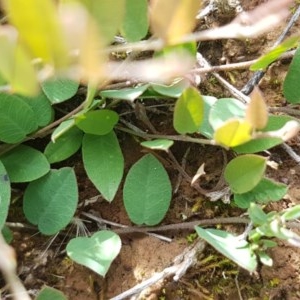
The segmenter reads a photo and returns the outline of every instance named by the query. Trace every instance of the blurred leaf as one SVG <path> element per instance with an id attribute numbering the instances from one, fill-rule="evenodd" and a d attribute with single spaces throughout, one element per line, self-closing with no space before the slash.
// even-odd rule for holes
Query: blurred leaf
<path id="1" fill-rule="evenodd" d="M 5 223 L 8 213 L 10 201 L 11 193 L 10 181 L 6 170 L 4 164 L 3 164 L 0 159 L 0 230 L 2 229 Z"/>
<path id="2" fill-rule="evenodd" d="M 68 158 L 78 151 L 81 146 L 83 136 L 83 132 L 75 127 L 72 127 L 72 128 L 54 142 L 50 141 L 46 147 L 44 151 L 44 153 L 50 164 L 62 161 Z"/>
<path id="3" fill-rule="evenodd" d="M 133 101 L 140 96 L 146 91 L 149 86 L 149 84 L 144 84 L 142 85 L 141 85 L 129 88 L 125 88 L 117 90 L 106 90 L 100 91 L 99 95 L 105 98 L 121 99 L 126 100 Z"/>
<path id="4" fill-rule="evenodd" d="M 122 26 L 120 30 L 125 39 L 130 42 L 135 42 L 140 40 L 145 37 L 148 31 L 148 0 L 125 0 L 125 17 Z M 112 2 L 108 0 L 108 2 Z M 114 5 L 115 8 L 115 2 Z"/>
<path id="5" fill-rule="evenodd" d="M 2 228 L 1 232 L 6 243 L 9 244 L 13 241 L 14 235 L 13 237 L 13 233 L 10 228 L 5 225 Z M 0 227 L 1 229 L 1 225 Z"/>
<path id="6" fill-rule="evenodd" d="M 174 44 L 179 43 L 183 35 L 187 34 L 193 30 L 196 23 L 196 17 L 201 6 L 201 1 L 189 0 L 182 1 L 174 0 L 152 0 L 150 8 L 150 21 L 152 33 L 158 37 L 163 39 L 167 44 Z"/>
<path id="7" fill-rule="evenodd" d="M 51 235 L 55 234 L 67 226 L 72 219 L 76 210 L 78 201 L 78 188 L 75 174 L 73 169 L 68 167 L 57 170 L 52 170 L 47 174 L 37 180 L 30 182 L 25 191 L 23 202 L 23 209 L 26 217 L 32 224 L 37 225 L 40 232 L 46 235 Z"/>
<path id="8" fill-rule="evenodd" d="M 37 94 L 39 88 L 37 79 L 33 64 L 32 64 L 31 59 L 27 54 L 24 49 L 20 44 L 17 38 L 17 32 L 13 28 L 9 27 L 4 28 L 0 27 L 0 57 L 5 58 L 0 60 L 0 72 L 1 76 L 7 82 L 11 85 L 12 92 L 30 96 Z"/>
<path id="9" fill-rule="evenodd" d="M 209 117 L 209 121 L 213 129 L 215 130 L 221 126 L 227 121 L 233 118 L 237 118 L 244 119 L 245 116 L 246 106 L 242 103 L 236 99 L 232 98 L 221 98 L 213 104 L 210 110 Z"/>
<path id="10" fill-rule="evenodd" d="M 111 202 L 115 196 L 123 176 L 124 166 L 124 159 L 115 133 L 112 131 L 109 133 L 101 136 L 95 135 L 85 134 L 82 143 L 82 150 L 84 167 L 89 178 L 107 201 Z"/>
<path id="11" fill-rule="evenodd" d="M 267 266 L 272 267 L 273 263 L 273 261 L 271 257 L 264 252 L 258 252 L 258 255 L 261 263 Z"/>
<path id="12" fill-rule="evenodd" d="M 40 291 L 35 299 L 36 300 L 67 300 L 67 297 L 60 291 L 51 287 L 45 286 L 44 286 L 41 291 Z"/>
<path id="13" fill-rule="evenodd" d="M 22 144 L 17 147 L 1 156 L 1 160 L 5 167 L 9 176 L 11 182 L 29 182 L 37 179 L 41 177 L 47 173 L 50 169 L 49 163 L 43 153 L 33 148 Z"/>
<path id="14" fill-rule="evenodd" d="M 176 102 L 174 112 L 173 124 L 176 131 L 181 134 L 192 133 L 197 132 L 202 122 L 203 118 L 204 105 L 202 97 L 196 88 L 190 87 L 184 91 Z"/>
<path id="15" fill-rule="evenodd" d="M 268 119 L 268 122 L 265 128 L 263 128 L 263 132 L 267 131 L 271 131 L 278 130 L 281 128 L 289 121 L 296 120 L 292 117 L 287 115 L 270 115 Z"/>
<path id="16" fill-rule="evenodd" d="M 256 225 L 260 226 L 265 224 L 268 222 L 268 218 L 267 214 L 265 214 L 261 207 L 255 204 L 256 203 L 251 203 L 249 208 L 248 211 L 249 216 L 252 222 Z"/>
<path id="17" fill-rule="evenodd" d="M 49 101 L 45 95 L 44 93 L 40 93 L 40 94 L 34 97 L 30 97 L 30 98 L 22 96 L 18 96 L 24 101 L 31 107 L 35 115 L 35 118 L 37 123 L 39 127 L 43 127 L 47 125 L 53 120 L 54 116 L 54 112 L 52 107 Z"/>
<path id="18" fill-rule="evenodd" d="M 164 217 L 169 207 L 171 199 L 171 184 L 166 171 L 160 162 L 151 154 L 147 154 L 131 167 L 126 178 L 123 190 L 123 195 L 125 208 L 131 221 L 139 225 L 144 224 L 152 226 L 158 224 Z"/>
<path id="19" fill-rule="evenodd" d="M 171 140 L 163 139 L 155 139 L 157 140 L 146 141 L 142 142 L 141 145 L 147 148 L 153 149 L 156 150 L 162 150 L 166 151 L 175 143 Z"/>
<path id="20" fill-rule="evenodd" d="M 103 109 L 102 110 L 90 111 L 82 115 L 77 116 L 75 120 L 76 125 L 82 130 L 86 133 L 90 134 L 99 135 L 105 135 L 113 130 L 114 126 L 118 123 L 119 117 L 117 113 L 111 110 Z"/>
<path id="21" fill-rule="evenodd" d="M 69 99 L 75 95 L 78 89 L 79 85 L 79 83 L 66 78 L 59 78 L 55 77 L 43 82 L 41 86 L 45 94 L 52 104 L 60 103 L 64 101 Z"/>
<path id="22" fill-rule="evenodd" d="M 53 1 L 49 0 L 38 1 L 32 0 L 28 0 L 24 1 L 20 0 L 5 0 L 5 6 L 9 20 L 17 29 L 21 39 L 34 57 L 42 58 L 46 62 L 51 64 L 56 67 L 61 67 L 66 65 L 67 59 L 67 49 L 62 30 L 60 26 L 57 12 Z"/>
<path id="23" fill-rule="evenodd" d="M 246 193 L 240 194 L 234 194 L 234 200 L 237 206 L 241 208 L 248 208 L 251 202 L 256 202 L 262 204 L 267 204 L 272 201 L 278 201 L 282 199 L 287 192 L 288 189 L 286 185 L 281 183 L 278 183 L 264 177 L 254 188 Z"/>
<path id="24" fill-rule="evenodd" d="M 38 128 L 37 119 L 32 109 L 24 100 L 17 96 L 0 93 L 0 140 L 6 143 L 17 143 L 22 141 L 28 134 L 33 132 Z"/>
<path id="25" fill-rule="evenodd" d="M 283 93 L 288 102 L 295 104 L 300 103 L 300 95 L 298 86 L 300 75 L 300 47 L 298 47 L 294 56 L 291 63 L 290 63 L 288 72 L 285 78 L 283 85 Z"/>
<path id="26" fill-rule="evenodd" d="M 126 0 L 114 0 L 113 2 L 110 0 L 103 0 L 99 1 L 89 0 L 80 0 L 85 6 L 89 12 L 94 18 L 97 24 L 99 31 L 101 34 L 101 38 L 104 40 L 106 44 L 109 44 L 117 33 L 121 25 L 124 18 L 125 12 L 125 8 Z"/>
<path id="27" fill-rule="evenodd" d="M 79 237 L 71 239 L 67 246 L 66 250 L 69 257 L 76 262 L 92 270 L 101 276 L 105 276 L 112 262 L 116 257 L 119 253 L 122 245 L 120 237 L 115 233 L 111 231 L 106 230 L 102 230 L 93 234 L 91 237 Z"/>
<path id="28" fill-rule="evenodd" d="M 272 63 L 276 60 L 284 53 L 292 48 L 296 47 L 298 44 L 300 39 L 299 36 L 294 36 L 289 38 L 282 43 L 260 58 L 250 67 L 250 70 L 253 71 L 261 70 L 265 69 Z"/>
<path id="29" fill-rule="evenodd" d="M 243 268 L 250 272 L 254 272 L 256 270 L 257 264 L 256 256 L 255 256 L 248 243 L 244 240 L 239 240 L 238 238 L 227 232 L 214 229 L 203 229 L 197 225 L 195 228 L 198 235 L 212 246 L 218 251 L 225 256 L 236 263 Z"/>
<path id="30" fill-rule="evenodd" d="M 161 95 L 174 98 L 179 98 L 185 89 L 190 85 L 188 81 L 185 79 L 179 79 L 181 80 L 176 80 L 176 81 L 169 85 L 160 84 L 152 83 L 151 86 L 152 89 Z"/>
<path id="31" fill-rule="evenodd" d="M 221 126 L 222 127 L 217 128 L 214 134 L 214 139 L 216 143 L 227 147 L 234 147 L 240 145 L 249 141 L 252 137 L 252 126 L 246 121 L 238 119 L 232 119 L 227 121 Z"/>
<path id="32" fill-rule="evenodd" d="M 246 120 L 251 124 L 253 128 L 258 129 L 262 129 L 267 125 L 268 119 L 268 108 L 263 97 L 263 96 L 259 90 L 256 86 L 250 96 L 250 101 L 247 108 L 246 109 Z"/>
<path id="33" fill-rule="evenodd" d="M 228 163 L 225 169 L 224 176 L 225 179 L 234 193 L 241 193 L 239 194 L 245 193 L 251 190 L 259 183 L 263 176 L 266 168 L 266 159 L 262 156 L 251 154 L 246 154 L 248 155 L 243 155 L 235 158 Z"/>
<path id="34" fill-rule="evenodd" d="M 298 219 L 300 216 L 300 205 L 296 205 L 296 206 L 289 208 L 283 213 L 282 218 L 287 221 L 294 220 Z"/>
<path id="35" fill-rule="evenodd" d="M 154 53 L 154 57 L 157 57 L 169 55 L 171 53 L 182 52 L 189 53 L 193 58 L 194 56 L 196 60 L 197 50 L 197 43 L 195 42 L 187 42 L 189 43 L 184 43 L 172 45 L 168 45 L 166 46 L 161 50 L 159 50 Z"/>

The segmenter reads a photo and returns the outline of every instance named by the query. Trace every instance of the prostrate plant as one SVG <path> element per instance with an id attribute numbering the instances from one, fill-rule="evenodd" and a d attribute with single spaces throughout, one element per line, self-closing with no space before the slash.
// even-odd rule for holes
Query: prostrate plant
<path id="1" fill-rule="evenodd" d="M 247 237 L 236 237 L 226 232 L 196 227 L 197 233 L 219 251 L 249 271 L 254 271 L 257 265 L 257 255 L 263 263 L 270 264 L 270 260 L 265 253 L 266 248 L 273 246 L 273 242 L 262 237 L 278 237 L 299 245 L 297 236 L 285 228 L 285 221 L 297 219 L 299 207 L 295 207 L 285 212 L 265 214 L 258 205 L 280 200 L 287 193 L 287 186 L 264 177 L 268 162 L 265 157 L 255 154 L 285 142 L 299 131 L 299 122 L 288 116 L 273 116 L 268 113 L 268 108 L 260 92 L 256 88 L 247 105 L 234 98 L 219 99 L 203 95 L 182 76 L 192 67 L 196 60 L 196 41 L 188 42 L 183 37 L 193 30 L 199 7 L 199 1 L 190 0 L 180 1 L 151 0 L 148 20 L 148 0 L 114 0 L 113 7 L 111 1 L 58 1 L 58 10 L 51 1 L 29 1 L 6 0 L 4 6 L 10 25 L 1 25 L 0 48 L 0 70 L 2 90 L 10 93 L 0 93 L 0 168 L 0 228 L 4 228 L 10 205 L 11 183 L 28 183 L 24 193 L 23 206 L 25 217 L 45 235 L 53 235 L 64 229 L 71 221 L 75 214 L 78 202 L 78 191 L 75 171 L 70 166 L 51 170 L 51 164 L 64 161 L 81 149 L 83 164 L 88 177 L 105 199 L 110 202 L 115 198 L 124 174 L 124 157 L 115 131 L 120 117 L 112 108 L 117 101 L 124 100 L 133 104 L 136 99 L 176 99 L 172 124 L 182 140 L 222 147 L 243 155 L 236 157 L 226 165 L 224 176 L 233 194 L 233 201 L 239 207 L 247 210 L 254 227 Z M 172 192 L 171 184 L 165 168 L 152 154 L 147 154 L 131 167 L 126 177 L 123 191 L 124 205 L 130 219 L 134 224 L 154 226 L 161 222 L 169 209 Z M 67 244 L 67 254 L 75 261 L 105 277 L 111 263 L 120 251 L 121 243 L 119 236 L 112 231 L 102 230 L 89 237 L 76 237 Z M 110 46 L 119 31 L 127 42 L 141 41 L 149 31 L 149 20 L 151 33 L 157 37 L 154 56 L 144 62 L 134 61 L 135 53 L 125 52 L 125 62 L 108 62 L 108 53 L 132 49 L 127 45 Z M 290 103 L 300 103 L 297 88 L 300 52 L 297 50 L 284 84 L 284 93 Z M 79 82 L 87 85 L 86 99 L 73 111 L 55 121 L 54 106 L 72 98 L 78 92 Z M 123 130 L 145 138 L 141 145 L 148 148 L 167 151 L 175 142 L 167 136 L 150 140 L 151 135 L 144 132 L 123 128 Z M 108 80 L 126 79 L 131 70 L 129 79 L 140 80 L 139 84 L 120 89 L 105 89 Z M 43 152 L 23 143 L 34 138 L 44 137 L 51 132 L 51 139 Z M 65 298 L 56 291 L 45 287 L 36 299 Z M 263 69 L 274 60 L 274 51 L 258 66 Z M 281 45 L 281 53 L 294 46 L 297 40 L 293 39 Z M 133 49 L 144 45 L 146 51 L 150 40 L 131 45 Z M 188 134 L 202 135 L 207 139 L 191 138 Z M 20 38 L 14 39 L 16 32 Z"/>

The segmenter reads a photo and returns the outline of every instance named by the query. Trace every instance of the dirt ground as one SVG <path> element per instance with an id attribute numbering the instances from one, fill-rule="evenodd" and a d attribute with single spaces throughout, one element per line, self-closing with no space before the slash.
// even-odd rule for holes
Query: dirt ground
<path id="1" fill-rule="evenodd" d="M 162 235 L 172 238 L 172 242 L 166 242 L 154 237 L 139 233 L 121 235 L 122 241 L 121 253 L 114 261 L 106 277 L 103 278 L 67 258 L 64 249 L 68 239 L 76 233 L 74 228 L 60 234 L 53 241 L 31 230 L 15 230 L 13 245 L 17 252 L 19 268 L 19 276 L 33 296 L 44 285 L 52 286 L 64 292 L 70 300 L 104 300 L 109 299 L 129 289 L 171 265 L 174 258 L 190 245 L 194 238 L 193 231 L 186 230 L 166 232 Z M 223 257 L 212 248 L 207 246 L 195 265 L 176 283 L 171 278 L 156 286 L 144 291 L 143 296 L 127 299 L 168 299 L 172 300 L 191 299 L 290 299 L 300 299 L 300 249 L 291 246 L 279 240 L 279 246 L 268 252 L 275 262 L 273 267 L 260 266 L 256 273 L 250 274 Z M 194 220 L 218 217 L 239 216 L 242 212 L 230 204 L 219 202 L 211 202 L 193 188 L 183 179 L 178 189 L 173 196 L 171 207 L 162 224 L 170 224 Z M 237 40 L 225 40 L 201 44 L 200 52 L 214 65 L 252 60 L 269 50 L 285 26 L 281 26 L 256 39 L 243 41 Z M 81 201 L 98 196 L 97 201 L 84 207 L 84 211 L 99 215 L 103 218 L 126 225 L 132 225 L 124 209 L 121 188 L 115 200 L 110 204 L 104 201 L 88 179 L 83 168 L 79 152 L 65 164 L 74 166 L 78 181 Z M 171 149 L 176 158 L 180 163 L 189 146 L 190 150 L 185 167 L 186 172 L 192 177 L 200 165 L 205 162 L 207 174 L 201 182 L 203 188 L 213 188 L 221 175 L 223 161 L 222 150 L 218 148 L 190 145 L 178 142 Z M 268 170 L 268 176 L 289 185 L 288 196 L 275 204 L 269 205 L 268 209 L 279 211 L 294 204 L 300 204 L 300 166 L 288 156 L 280 146 L 270 150 L 279 165 L 278 171 Z M 290 61 L 274 63 L 261 82 L 260 87 L 269 104 L 273 106 L 282 106 L 286 105 L 283 99 L 281 85 Z M 125 173 L 143 155 L 145 151 L 132 136 L 117 132 L 125 159 L 126 166 Z M 149 111 L 148 116 L 151 122 L 160 133 L 167 134 L 173 133 L 171 115 L 171 111 L 166 107 L 157 112 Z M 221 97 L 229 94 L 214 80 L 209 76 L 199 85 L 200 93 Z M 246 70 L 238 70 L 228 73 L 220 73 L 240 90 L 253 74 Z M 178 172 L 166 154 L 157 153 L 163 159 L 174 189 L 178 181 Z M 83 209 L 78 209 L 77 216 L 86 220 L 85 224 L 90 232 L 98 229 L 97 224 L 81 215 Z M 253 0 L 242 2 L 244 9 L 248 10 L 265 1 Z M 243 232 L 244 225 L 222 227 L 234 232 Z M 128 120 L 144 130 L 146 125 L 136 120 L 132 113 Z M 10 214 L 9 221 L 16 221 L 19 207 L 17 202 L 15 211 Z M 300 22 L 291 29 L 291 34 L 299 34 Z M 294 150 L 299 153 L 299 138 L 292 143 Z M 119 110 L 129 111 L 130 107 L 125 104 Z M 212 17 L 210 26 L 217 25 L 217 20 Z M 147 102 L 146 106 L 151 106 L 152 102 Z"/>

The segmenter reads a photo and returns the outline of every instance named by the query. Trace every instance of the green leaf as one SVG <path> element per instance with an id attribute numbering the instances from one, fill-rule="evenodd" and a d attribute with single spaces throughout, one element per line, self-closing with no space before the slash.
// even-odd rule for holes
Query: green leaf
<path id="1" fill-rule="evenodd" d="M 0 93 L 0 140 L 6 143 L 17 143 L 21 141 L 30 133 L 37 129 L 38 126 L 35 115 L 31 107 L 27 103 L 17 96 Z"/>
<path id="2" fill-rule="evenodd" d="M 235 193 L 245 193 L 251 190 L 259 183 L 263 176 L 266 168 L 266 160 L 264 157 L 252 154 L 249 154 L 241 156 L 235 158 L 229 162 L 225 169 L 224 176 L 225 179 L 228 183 L 231 189 Z"/>
<path id="3" fill-rule="evenodd" d="M 297 205 L 288 209 L 283 213 L 282 218 L 287 221 L 294 220 L 298 219 L 300 216 L 300 205 Z"/>
<path id="4" fill-rule="evenodd" d="M 105 98 L 113 98 L 126 100 L 133 101 L 140 96 L 146 91 L 149 86 L 149 84 L 143 84 L 145 85 L 141 85 L 134 87 L 130 88 L 126 88 L 117 90 L 105 90 L 100 92 L 100 96 L 104 97 Z"/>
<path id="5" fill-rule="evenodd" d="M 51 170 L 48 174 L 41 178 L 30 183 L 27 187 L 24 194 L 23 210 L 28 221 L 35 225 L 38 225 L 40 232 L 46 235 L 51 235 L 55 234 L 67 226 L 72 219 L 76 210 L 78 199 L 78 192 L 76 178 L 73 168 L 66 167 L 58 170 Z"/>
<path id="6" fill-rule="evenodd" d="M 34 113 L 37 124 L 40 127 L 44 127 L 50 123 L 53 119 L 54 113 L 53 109 L 49 101 L 45 95 L 44 93 L 40 93 L 38 96 L 29 98 L 28 97 L 20 96 L 18 96 L 30 106 Z"/>
<path id="7" fill-rule="evenodd" d="M 282 54 L 291 49 L 297 46 L 299 42 L 299 36 L 294 36 L 289 38 L 266 54 L 259 58 L 255 63 L 251 65 L 250 70 L 253 71 L 262 70 L 266 69 L 269 65 L 279 58 Z"/>
<path id="8" fill-rule="evenodd" d="M 10 23 L 16 27 L 21 38 L 27 49 L 31 52 L 33 56 L 41 58 L 46 62 L 50 63 L 56 67 L 61 67 L 66 65 L 67 57 L 67 49 L 64 34 L 59 22 L 59 17 L 53 1 L 49 0 L 45 0 L 36 2 L 35 0 L 27 0 L 26 2 L 21 0 L 10 0 L 5 2 L 5 7 Z"/>
<path id="9" fill-rule="evenodd" d="M 76 93 L 78 89 L 79 85 L 79 83 L 69 79 L 65 78 L 61 78 L 55 77 L 43 82 L 41 86 L 43 91 L 52 104 L 60 103 L 65 101 L 73 97 Z"/>
<path id="10" fill-rule="evenodd" d="M 2 227 L 2 231 L 1 229 L 3 237 L 6 243 L 9 244 L 12 242 L 14 237 L 13 238 L 13 233 L 10 229 L 10 228 L 5 225 Z"/>
<path id="11" fill-rule="evenodd" d="M 145 37 L 148 31 L 148 0 L 138 0 L 140 1 L 132 0 L 125 0 L 125 17 L 121 28 L 121 32 L 127 41 L 131 42 L 135 42 L 140 40 Z"/>
<path id="12" fill-rule="evenodd" d="M 253 139 L 243 144 L 233 147 L 232 150 L 239 154 L 254 153 L 260 152 L 264 151 L 281 144 L 284 142 L 281 138 L 269 137 L 262 137 L 264 138 L 259 138 Z"/>
<path id="13" fill-rule="evenodd" d="M 8 213 L 9 206 L 10 202 L 11 192 L 10 181 L 6 171 L 5 167 L 1 161 L 0 159 L 0 229 L 4 226 Z"/>
<path id="14" fill-rule="evenodd" d="M 70 130 L 75 126 L 75 121 L 74 119 L 70 119 L 61 123 L 53 132 L 51 136 L 51 141 L 54 142 L 59 138 L 69 131 Z"/>
<path id="15" fill-rule="evenodd" d="M 217 102 L 217 98 L 210 96 L 202 96 L 202 97 L 204 101 L 204 116 L 203 121 L 198 131 L 206 137 L 210 139 L 214 138 L 213 137 L 214 131 L 209 121 L 209 117 L 210 111 L 213 105 Z"/>
<path id="16" fill-rule="evenodd" d="M 79 115 L 75 120 L 76 125 L 82 130 L 86 133 L 96 135 L 105 135 L 112 131 L 114 127 L 117 123 L 119 119 L 119 117 L 117 113 L 113 111 L 105 109 L 101 109 L 103 110 L 90 111 L 82 115 Z"/>
<path id="17" fill-rule="evenodd" d="M 189 86 L 189 82 L 185 79 L 179 79 L 181 80 L 177 80 L 170 85 L 159 84 L 153 83 L 151 84 L 151 88 L 156 92 L 162 95 L 169 97 L 176 98 L 180 97 L 184 90 Z"/>
<path id="18" fill-rule="evenodd" d="M 256 257 L 251 249 L 250 245 L 246 241 L 240 240 L 238 238 L 227 232 L 213 229 L 203 229 L 197 225 L 196 230 L 197 234 L 217 250 L 225 256 L 233 261 L 243 268 L 250 272 L 254 272 L 257 266 L 257 262 Z"/>
<path id="19" fill-rule="evenodd" d="M 107 201 L 111 202 L 115 196 L 123 176 L 124 164 L 124 159 L 115 133 L 112 130 L 109 134 L 101 136 L 85 134 L 82 143 L 83 161 L 85 169 L 89 178 Z"/>
<path id="20" fill-rule="evenodd" d="M 264 252 L 258 252 L 258 255 L 261 263 L 267 266 L 272 267 L 273 265 L 273 261 L 271 257 Z"/>
<path id="21" fill-rule="evenodd" d="M 204 105 L 202 97 L 198 91 L 198 90 L 192 87 L 189 87 L 183 92 L 175 104 L 173 125 L 176 131 L 181 134 L 192 133 L 197 132 L 201 124 L 203 119 Z"/>
<path id="22" fill-rule="evenodd" d="M 78 151 L 81 146 L 83 136 L 83 132 L 78 129 L 75 127 L 73 127 L 62 136 L 55 141 L 55 143 L 51 141 L 49 142 L 44 151 L 44 153 L 50 164 L 62 161 L 68 158 Z"/>
<path id="23" fill-rule="evenodd" d="M 215 103 L 211 108 L 209 115 L 209 121 L 213 129 L 215 130 L 224 124 L 228 120 L 233 118 L 237 118 L 244 119 L 245 115 L 246 106 L 242 103 L 236 99 L 232 98 L 222 98 L 215 102 Z"/>
<path id="24" fill-rule="evenodd" d="M 263 132 L 279 130 L 280 129 L 288 122 L 296 119 L 292 117 L 285 115 L 270 115 L 268 121 L 267 126 L 262 130 Z"/>
<path id="25" fill-rule="evenodd" d="M 254 225 L 260 226 L 263 225 L 268 222 L 268 217 L 266 213 L 265 214 L 261 207 L 255 204 L 256 203 L 251 203 L 249 208 L 248 211 L 249 216 Z"/>
<path id="26" fill-rule="evenodd" d="M 9 176 L 11 182 L 29 182 L 37 179 L 45 175 L 50 169 L 49 163 L 43 153 L 37 150 L 26 145 L 21 144 L 17 147 L 1 156 L 1 160 L 5 167 Z"/>
<path id="27" fill-rule="evenodd" d="M 116 257 L 119 253 L 121 248 L 121 240 L 119 236 L 113 232 L 107 230 L 103 230 L 93 234 L 90 238 L 88 237 L 78 237 L 71 240 L 68 244 L 66 248 L 67 253 L 70 258 L 76 262 L 87 267 L 102 276 L 105 276 L 112 262 Z"/>
<path id="28" fill-rule="evenodd" d="M 295 104 L 300 103 L 300 95 L 298 86 L 300 75 L 300 47 L 298 47 L 294 56 L 291 63 L 290 64 L 289 69 L 284 81 L 283 86 L 283 93 L 288 102 Z"/>
<path id="29" fill-rule="evenodd" d="M 111 42 L 116 34 L 121 25 L 124 18 L 125 10 L 125 0 L 114 0 L 113 6 L 111 0 L 103 0 L 99 1 L 89 0 L 80 0 L 85 6 L 88 10 L 90 14 L 94 17 L 94 19 L 97 23 L 101 37 L 107 44 Z"/>
<path id="30" fill-rule="evenodd" d="M 67 297 L 60 291 L 51 287 L 46 286 L 44 287 L 43 287 L 41 291 L 40 291 L 35 299 L 36 300 L 67 300 Z"/>
<path id="31" fill-rule="evenodd" d="M 256 202 L 262 204 L 266 204 L 272 201 L 279 201 L 286 194 L 288 189 L 285 184 L 275 182 L 269 179 L 263 178 L 254 188 L 246 193 L 240 194 L 234 194 L 234 200 L 237 206 L 241 208 L 248 208 L 251 202 Z"/>
<path id="32" fill-rule="evenodd" d="M 166 151 L 175 143 L 171 140 L 163 139 L 158 139 L 154 140 L 141 142 L 141 145 L 144 147 L 156 150 L 162 150 Z"/>
<path id="33" fill-rule="evenodd" d="M 171 184 L 166 171 L 159 161 L 152 155 L 146 155 L 133 165 L 127 175 L 124 186 L 123 191 L 124 202 L 125 208 L 132 222 L 139 225 L 144 224 L 152 226 L 158 224 L 164 217 L 169 207 L 171 198 Z"/>

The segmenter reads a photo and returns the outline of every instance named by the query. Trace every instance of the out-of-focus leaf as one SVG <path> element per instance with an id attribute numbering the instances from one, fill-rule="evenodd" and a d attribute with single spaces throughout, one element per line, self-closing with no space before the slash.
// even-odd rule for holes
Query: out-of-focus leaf
<path id="1" fill-rule="evenodd" d="M 62 30 L 61 29 L 57 12 L 53 1 L 49 0 L 38 1 L 32 0 L 28 0 L 24 1 L 20 0 L 8 0 L 4 2 L 9 20 L 17 29 L 20 35 L 21 40 L 25 43 L 27 49 L 31 52 L 33 56 L 41 58 L 46 62 L 51 64 L 56 67 L 61 67 L 66 65 L 67 59 L 67 49 Z"/>
<path id="2" fill-rule="evenodd" d="M 0 27 L 0 57 L 5 58 L 0 60 L 0 71 L 1 77 L 11 85 L 12 92 L 30 96 L 37 94 L 39 88 L 38 83 L 36 76 L 35 70 L 30 58 L 18 41 L 17 37 L 17 33 L 14 28 L 10 27 Z"/>
<path id="3" fill-rule="evenodd" d="M 126 5 L 125 10 L 125 17 L 121 28 L 121 32 L 127 41 L 132 42 L 138 41 L 145 37 L 148 31 L 148 0 L 125 0 Z M 108 2 L 112 2 L 108 0 Z"/>
<path id="4" fill-rule="evenodd" d="M 268 109 L 264 99 L 261 93 L 257 87 L 256 86 L 250 96 L 250 101 L 246 110 L 246 120 L 256 129 L 262 129 L 267 125 L 268 119 Z"/>
<path id="5" fill-rule="evenodd" d="M 179 79 L 181 80 L 177 80 L 170 85 L 157 84 L 153 83 L 151 84 L 151 88 L 158 93 L 165 96 L 176 98 L 180 97 L 183 91 L 190 85 L 188 81 L 184 79 Z"/>
<path id="6" fill-rule="evenodd" d="M 145 141 L 141 143 L 141 145 L 147 148 L 158 150 L 162 150 L 166 151 L 172 146 L 174 142 L 172 140 L 162 139 L 157 139 L 155 140 L 149 141 Z"/>
<path id="7" fill-rule="evenodd" d="M 150 22 L 152 33 L 158 37 L 163 39 L 167 44 L 174 44 L 180 42 L 181 37 L 186 34 L 192 31 L 195 25 L 196 17 L 201 5 L 201 1 L 189 0 L 180 1 L 176 0 L 152 0 L 150 8 Z"/>

